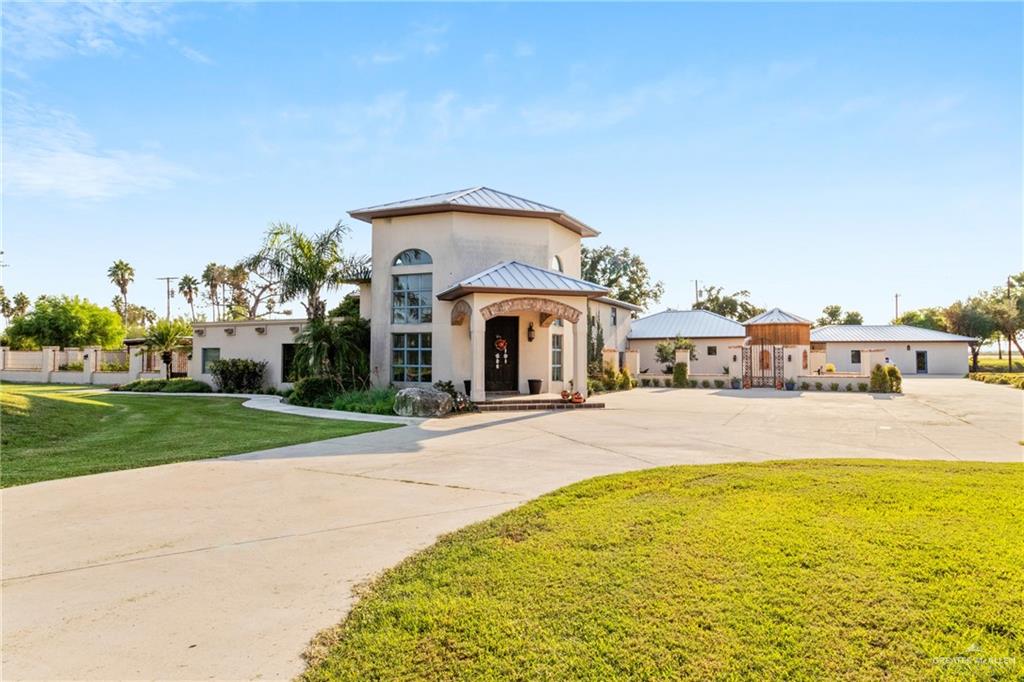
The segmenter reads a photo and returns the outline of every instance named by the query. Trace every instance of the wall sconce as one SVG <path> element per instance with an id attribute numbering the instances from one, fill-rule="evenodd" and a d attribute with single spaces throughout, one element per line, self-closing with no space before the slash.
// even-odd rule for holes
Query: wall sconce
<path id="1" fill-rule="evenodd" d="M 732 361 L 735 362 L 737 361 L 737 356 L 735 353 L 732 357 Z"/>
<path id="2" fill-rule="evenodd" d="M 527 338 L 529 342 L 533 342 L 536 336 L 535 331 L 534 325 L 531 321 L 528 325 L 527 334 Z"/>
<path id="3" fill-rule="evenodd" d="M 792 362 L 792 355 L 790 354 L 788 355 L 787 356 L 787 362 Z"/>
<path id="4" fill-rule="evenodd" d="M 909 344 L 906 346 L 906 350 L 909 351 L 911 350 L 911 346 Z"/>

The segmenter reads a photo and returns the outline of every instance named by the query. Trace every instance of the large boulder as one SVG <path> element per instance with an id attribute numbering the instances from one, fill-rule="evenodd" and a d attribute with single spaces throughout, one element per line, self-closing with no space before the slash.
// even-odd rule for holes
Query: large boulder
<path id="1" fill-rule="evenodd" d="M 430 387 L 401 388 L 396 397 L 394 408 L 397 415 L 409 417 L 439 417 L 448 414 L 453 408 L 452 400 L 449 394 Z"/>

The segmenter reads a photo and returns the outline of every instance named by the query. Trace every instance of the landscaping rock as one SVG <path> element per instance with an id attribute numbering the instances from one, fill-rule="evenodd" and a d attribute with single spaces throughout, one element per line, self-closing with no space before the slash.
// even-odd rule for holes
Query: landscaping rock
<path id="1" fill-rule="evenodd" d="M 439 417 L 448 414 L 453 408 L 452 400 L 449 394 L 430 387 L 402 388 L 396 396 L 394 408 L 397 415 L 409 417 Z"/>

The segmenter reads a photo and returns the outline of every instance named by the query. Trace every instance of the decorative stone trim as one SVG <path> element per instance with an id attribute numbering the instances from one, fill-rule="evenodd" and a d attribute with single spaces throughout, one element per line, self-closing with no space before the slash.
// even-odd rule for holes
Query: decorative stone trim
<path id="1" fill-rule="evenodd" d="M 485 320 L 514 311 L 531 311 L 541 313 L 541 327 L 549 327 L 555 319 L 563 319 L 572 323 L 576 323 L 582 314 L 580 310 L 559 302 L 548 299 L 529 297 L 519 297 L 504 300 L 483 307 L 479 310 Z"/>
<path id="2" fill-rule="evenodd" d="M 460 326 L 468 319 L 472 312 L 471 306 L 464 300 L 459 300 L 453 307 L 451 313 L 451 326 Z"/>

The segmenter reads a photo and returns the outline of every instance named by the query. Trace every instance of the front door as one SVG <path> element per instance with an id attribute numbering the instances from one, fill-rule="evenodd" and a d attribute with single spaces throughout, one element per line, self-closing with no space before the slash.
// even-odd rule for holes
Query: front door
<path id="1" fill-rule="evenodd" d="M 927 351 L 916 351 L 916 372 L 919 374 L 928 374 L 928 368 Z"/>
<path id="2" fill-rule="evenodd" d="M 485 346 L 485 391 L 518 391 L 518 333 L 519 317 L 499 316 L 489 319 L 486 323 Z"/>

